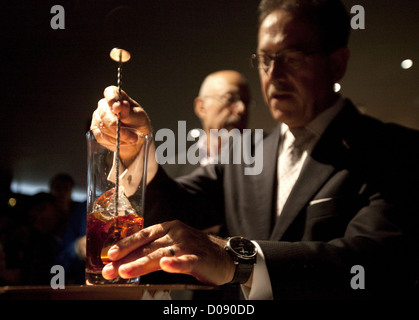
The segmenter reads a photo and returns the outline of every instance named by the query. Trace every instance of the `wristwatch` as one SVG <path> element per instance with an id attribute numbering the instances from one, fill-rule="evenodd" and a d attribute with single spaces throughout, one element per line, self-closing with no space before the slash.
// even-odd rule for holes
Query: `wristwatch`
<path id="1" fill-rule="evenodd" d="M 234 275 L 233 280 L 228 283 L 230 284 L 242 284 L 246 283 L 252 273 L 255 262 L 256 264 L 257 247 L 249 240 L 243 237 L 236 236 L 228 238 L 228 240 L 225 249 L 230 255 L 233 259 L 236 265 L 236 269 Z"/>

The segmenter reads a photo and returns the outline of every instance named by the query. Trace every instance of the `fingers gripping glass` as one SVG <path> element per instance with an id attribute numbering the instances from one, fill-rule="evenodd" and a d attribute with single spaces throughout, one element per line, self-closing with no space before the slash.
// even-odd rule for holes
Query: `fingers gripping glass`
<path id="1" fill-rule="evenodd" d="M 253 68 L 263 69 L 266 73 L 272 68 L 274 60 L 278 65 L 278 66 L 287 70 L 297 70 L 301 68 L 306 62 L 307 57 L 314 54 L 321 52 L 320 50 L 309 51 L 305 51 L 295 50 L 285 50 L 281 52 L 277 53 L 273 55 L 263 54 L 253 54 L 251 57 L 251 64 Z"/>

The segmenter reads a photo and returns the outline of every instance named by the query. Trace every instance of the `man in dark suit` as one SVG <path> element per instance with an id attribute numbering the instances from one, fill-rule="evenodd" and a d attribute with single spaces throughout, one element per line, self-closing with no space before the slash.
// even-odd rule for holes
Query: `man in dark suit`
<path id="1" fill-rule="evenodd" d="M 349 16 L 339 0 L 263 0 L 260 5 L 260 21 L 257 52 L 252 58 L 259 71 L 264 97 L 274 119 L 278 121 L 278 127 L 261 142 L 255 143 L 254 152 L 263 155 L 263 172 L 258 175 L 246 175 L 243 170 L 246 164 L 216 164 L 197 169 L 193 174 L 173 181 L 154 160 L 152 145 L 150 157 L 145 220 L 150 226 L 119 243 L 109 250 L 110 263 L 102 270 L 105 278 L 138 276 L 158 270 L 192 275 L 202 282 L 221 285 L 231 282 L 240 283 L 246 296 L 251 299 L 288 298 L 401 298 L 413 296 L 417 284 L 418 262 L 418 212 L 416 202 L 418 191 L 418 132 L 395 125 L 385 124 L 359 113 L 350 101 L 338 96 L 333 90 L 333 84 L 344 76 L 348 60 Z M 115 87 L 105 89 L 105 98 L 101 100 L 93 118 L 93 124 L 109 125 L 120 114 L 123 125 L 134 126 L 150 133 L 150 123 L 143 109 L 124 93 L 120 98 Z M 252 240 L 238 238 L 228 241 L 197 230 L 219 223 L 224 225 L 226 236 L 241 236 Z"/>

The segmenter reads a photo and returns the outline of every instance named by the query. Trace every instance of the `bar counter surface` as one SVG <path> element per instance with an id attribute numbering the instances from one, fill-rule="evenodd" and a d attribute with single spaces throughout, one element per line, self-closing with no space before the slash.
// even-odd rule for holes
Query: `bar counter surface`
<path id="1" fill-rule="evenodd" d="M 161 299 L 165 300 L 170 299 L 170 292 L 176 291 L 195 290 L 212 290 L 217 288 L 211 286 L 191 284 L 141 284 L 137 285 L 100 285 L 96 286 L 80 285 L 66 285 L 64 289 L 52 289 L 51 286 L 6 286 L 0 287 L 0 300 L 138 300 L 147 299 L 145 300 Z"/>

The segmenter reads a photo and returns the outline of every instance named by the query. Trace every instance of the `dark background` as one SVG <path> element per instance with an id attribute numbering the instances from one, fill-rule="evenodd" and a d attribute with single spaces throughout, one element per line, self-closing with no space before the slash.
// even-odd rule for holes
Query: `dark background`
<path id="1" fill-rule="evenodd" d="M 123 68 L 123 88 L 146 109 L 151 118 L 154 129 L 169 128 L 177 132 L 177 120 L 186 120 L 189 130 L 200 125 L 192 110 L 192 104 L 203 78 L 209 73 L 221 69 L 235 69 L 247 76 L 252 86 L 253 96 L 249 128 L 261 128 L 270 131 L 274 124 L 262 100 L 257 72 L 250 68 L 248 59 L 256 47 L 258 0 L 174 0 L 106 1 L 72 0 L 62 1 L 35 0 L 2 2 L 0 17 L 1 41 L 1 110 L 0 117 L 1 151 L 0 165 L 2 170 L 10 172 L 13 177 L 13 191 L 32 194 L 47 189 L 48 180 L 57 172 L 68 172 L 76 181 L 77 200 L 84 197 L 86 178 L 86 153 L 85 132 L 92 113 L 106 86 L 116 83 L 117 66 L 109 57 L 110 50 L 117 45 L 131 51 L 132 58 Z M 419 0 L 345 0 L 348 9 L 357 4 L 365 8 L 366 30 L 353 30 L 350 44 L 351 58 L 347 74 L 342 83 L 342 94 L 351 98 L 361 110 L 384 121 L 394 122 L 419 129 Z M 65 30 L 53 30 L 49 24 L 54 15 L 50 13 L 51 7 L 58 4 L 65 8 Z M 412 69 L 404 70 L 400 67 L 401 61 L 408 58 L 414 61 Z"/>

